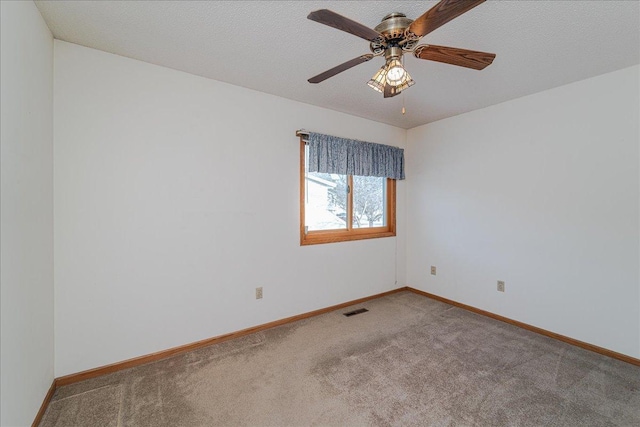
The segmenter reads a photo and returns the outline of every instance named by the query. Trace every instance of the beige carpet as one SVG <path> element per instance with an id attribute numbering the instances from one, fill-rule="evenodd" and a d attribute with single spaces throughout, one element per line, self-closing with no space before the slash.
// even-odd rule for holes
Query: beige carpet
<path id="1" fill-rule="evenodd" d="M 440 426 L 640 426 L 640 368 L 584 350 L 408 292 L 402 292 L 359 305 L 219 344 L 165 360 L 57 389 L 40 426 L 265 426 L 356 425 Z M 347 318 L 341 313 L 364 306 L 370 311 Z"/>

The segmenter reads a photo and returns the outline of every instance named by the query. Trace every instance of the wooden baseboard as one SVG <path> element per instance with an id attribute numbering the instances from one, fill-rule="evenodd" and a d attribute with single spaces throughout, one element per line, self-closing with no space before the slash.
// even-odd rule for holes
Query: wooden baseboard
<path id="1" fill-rule="evenodd" d="M 237 338 L 250 334 L 319 315 L 353 305 L 358 304 L 399 292 L 408 290 L 407 286 L 362 298 L 301 314 L 282 319 L 234 332 L 210 338 L 150 354 L 134 358 L 104 366 L 68 375 L 56 379 L 55 383 L 57 387 L 70 384 L 122 370 L 167 358 L 180 354 L 218 343 Z"/>
<path id="2" fill-rule="evenodd" d="M 640 366 L 640 359 L 636 358 L 604 348 L 578 340 L 537 327 L 499 315 L 471 306 L 410 287 L 407 287 L 406 289 L 417 294 L 448 304 L 464 309 L 471 312 L 495 319 L 536 333 L 559 340 L 578 347 L 610 357 L 635 365 Z"/>
<path id="3" fill-rule="evenodd" d="M 55 392 L 57 386 L 54 378 L 51 385 L 35 418 L 32 424 L 32 427 L 38 427 L 42 419 L 51 400 Z"/>

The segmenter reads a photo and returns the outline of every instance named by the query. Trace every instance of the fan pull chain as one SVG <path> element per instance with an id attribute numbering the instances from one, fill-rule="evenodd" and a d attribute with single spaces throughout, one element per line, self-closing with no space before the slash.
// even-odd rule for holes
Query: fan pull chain
<path id="1" fill-rule="evenodd" d="M 402 108 L 401 113 L 402 111 L 402 115 L 405 115 L 406 110 L 405 109 L 405 96 L 403 92 L 402 97 Z"/>

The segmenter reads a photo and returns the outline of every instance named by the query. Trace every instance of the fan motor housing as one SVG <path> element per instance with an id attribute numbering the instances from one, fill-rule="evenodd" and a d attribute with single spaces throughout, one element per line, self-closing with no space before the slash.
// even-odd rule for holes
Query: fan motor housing
<path id="1" fill-rule="evenodd" d="M 405 14 L 398 12 L 392 12 L 384 17 L 381 22 L 374 29 L 385 37 L 386 40 L 403 39 L 406 28 L 414 21 L 408 18 L 407 18 Z"/>
<path id="2" fill-rule="evenodd" d="M 412 51 L 418 40 L 410 40 L 405 38 L 405 31 L 413 21 L 404 14 L 399 12 L 392 12 L 384 17 L 381 22 L 374 29 L 384 37 L 383 41 L 375 41 L 370 43 L 370 49 L 374 55 L 385 53 L 388 47 L 400 46 L 403 51 Z"/>

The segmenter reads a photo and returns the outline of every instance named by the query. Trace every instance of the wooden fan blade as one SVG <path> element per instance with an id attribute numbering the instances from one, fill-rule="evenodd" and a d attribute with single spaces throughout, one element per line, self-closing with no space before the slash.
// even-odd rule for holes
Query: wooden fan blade
<path id="1" fill-rule="evenodd" d="M 365 54 L 341 64 L 313 77 L 307 80 L 310 83 L 319 83 L 331 77 L 355 66 L 368 61 L 373 58 L 373 54 Z"/>
<path id="2" fill-rule="evenodd" d="M 349 33 L 369 41 L 373 41 L 381 38 L 381 34 L 374 30 L 359 23 L 327 9 L 322 9 L 310 13 L 306 18 L 332 27 Z"/>
<path id="3" fill-rule="evenodd" d="M 445 63 L 474 69 L 481 70 L 491 64 L 496 56 L 496 54 L 442 46 L 430 45 L 423 45 L 415 47 L 414 54 L 417 58 Z"/>
<path id="4" fill-rule="evenodd" d="M 442 0 L 410 24 L 407 30 L 408 33 L 412 33 L 419 37 L 422 37 L 464 13 L 484 2 L 486 0 Z"/>

